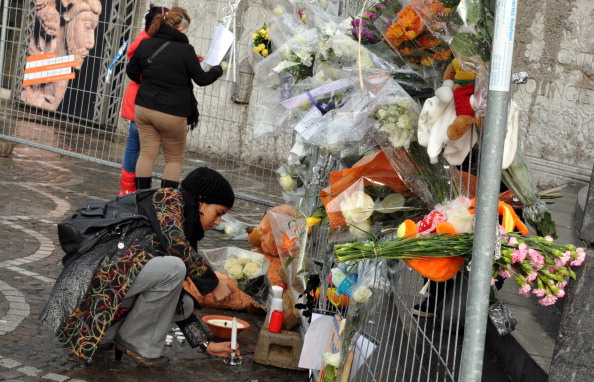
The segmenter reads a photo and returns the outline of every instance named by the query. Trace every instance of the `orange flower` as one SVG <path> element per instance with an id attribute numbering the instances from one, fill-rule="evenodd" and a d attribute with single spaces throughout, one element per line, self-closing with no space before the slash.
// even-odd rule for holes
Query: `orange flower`
<path id="1" fill-rule="evenodd" d="M 293 249 L 297 239 L 297 237 L 295 237 L 291 239 L 289 237 L 286 233 L 283 233 L 282 238 L 282 243 L 277 245 L 280 252 L 287 255 L 291 255 L 291 253 Z"/>
<path id="2" fill-rule="evenodd" d="M 435 60 L 433 57 L 422 57 L 420 61 L 421 65 L 426 66 L 431 66 Z"/>
<path id="3" fill-rule="evenodd" d="M 433 55 L 434 58 L 438 60 L 445 60 L 449 59 L 452 55 L 452 53 L 450 49 L 443 49 L 445 50 L 435 52 Z"/>
<path id="4" fill-rule="evenodd" d="M 413 53 L 413 49 L 410 47 L 399 47 L 398 50 L 399 53 L 404 56 L 411 55 L 409 54 Z"/>
<path id="5" fill-rule="evenodd" d="M 421 49 L 426 49 L 434 47 L 440 44 L 440 41 L 436 38 L 434 37 L 430 34 L 427 33 L 422 35 L 417 39 L 418 44 L 420 45 Z"/>

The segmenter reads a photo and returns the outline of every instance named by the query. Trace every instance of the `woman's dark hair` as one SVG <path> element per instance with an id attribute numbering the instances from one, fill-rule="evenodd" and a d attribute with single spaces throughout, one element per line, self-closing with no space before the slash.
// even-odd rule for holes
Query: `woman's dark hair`
<path id="1" fill-rule="evenodd" d="M 148 33 L 150 37 L 154 37 L 164 24 L 166 24 L 175 29 L 178 29 L 179 27 L 186 28 L 190 25 L 191 19 L 186 9 L 179 7 L 173 7 L 163 14 L 158 14 L 153 17 L 153 20 L 147 33 Z"/>
<path id="2" fill-rule="evenodd" d="M 155 15 L 162 14 L 164 14 L 169 11 L 169 9 L 165 7 L 155 5 L 151 4 L 149 10 L 145 16 L 145 24 L 144 31 L 148 33 L 150 27 Z"/>

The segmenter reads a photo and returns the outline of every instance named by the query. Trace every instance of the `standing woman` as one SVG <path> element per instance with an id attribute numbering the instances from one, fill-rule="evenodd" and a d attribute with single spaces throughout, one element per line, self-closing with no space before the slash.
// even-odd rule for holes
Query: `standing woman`
<path id="1" fill-rule="evenodd" d="M 135 101 L 139 86 L 136 82 L 130 81 L 124 93 L 122 105 L 121 117 L 130 121 L 128 137 L 122 163 L 119 195 L 127 194 L 136 191 L 136 165 L 140 152 L 140 143 L 139 136 L 134 116 Z M 145 28 L 139 33 L 126 52 L 128 60 L 132 58 L 141 41 L 149 38 L 148 31 L 155 15 L 160 14 L 165 14 L 168 10 L 168 8 L 152 5 L 145 16 Z"/>
<path id="2" fill-rule="evenodd" d="M 191 20 L 186 10 L 180 7 L 173 7 L 168 12 L 155 16 L 148 33 L 151 38 L 142 41 L 127 67 L 126 72 L 130 79 L 141 84 L 136 98 L 135 117 L 140 139 L 141 149 L 136 170 L 136 189 L 150 188 L 153 168 L 158 155 L 160 146 L 162 145 L 166 164 L 163 173 L 161 187 L 177 187 L 185 154 L 187 130 L 187 118 L 192 113 L 192 79 L 198 86 L 208 86 L 221 77 L 223 71 L 219 65 L 212 67 L 207 73 L 202 69 L 197 54 L 186 36 Z"/>

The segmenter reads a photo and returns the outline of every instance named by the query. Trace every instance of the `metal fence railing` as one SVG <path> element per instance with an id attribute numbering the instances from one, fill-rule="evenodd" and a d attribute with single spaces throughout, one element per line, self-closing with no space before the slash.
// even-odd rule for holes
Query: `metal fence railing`
<path id="1" fill-rule="evenodd" d="M 120 167 L 127 138 L 127 122 L 119 117 L 123 92 L 127 83 L 125 72 L 126 56 L 116 57 L 125 42 L 130 43 L 140 31 L 149 2 L 129 0 L 84 0 L 67 7 L 49 1 L 38 7 L 36 0 L 4 0 L 2 4 L 0 20 L 2 65 L 0 75 L 0 137 L 9 140 L 116 167 Z M 257 139 L 252 139 L 254 100 L 250 100 L 254 59 L 247 33 L 265 21 L 265 9 L 259 2 L 240 4 L 235 20 L 238 39 L 235 48 L 235 59 L 227 74 L 211 86 L 195 89 L 201 114 L 199 126 L 189 135 L 186 167 L 206 164 L 224 173 L 239 192 L 239 197 L 268 205 L 275 205 L 282 201 L 275 171 L 292 145 L 292 134 L 288 132 Z M 214 28 L 224 15 L 228 2 L 214 1 L 187 8 L 195 21 L 188 34 L 191 44 L 204 56 L 208 50 Z M 159 160 L 154 170 L 157 177 L 162 170 L 163 161 Z"/>

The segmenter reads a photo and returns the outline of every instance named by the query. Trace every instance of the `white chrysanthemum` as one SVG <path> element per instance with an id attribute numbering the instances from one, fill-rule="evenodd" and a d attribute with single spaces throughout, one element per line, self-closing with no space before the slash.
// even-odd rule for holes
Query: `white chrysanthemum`
<path id="1" fill-rule="evenodd" d="M 324 361 L 326 365 L 329 365 L 334 367 L 337 368 L 339 367 L 340 359 L 340 353 L 324 353 L 323 356 Z"/>
<path id="2" fill-rule="evenodd" d="M 371 289 L 363 286 L 359 286 L 354 292 L 353 294 L 353 298 L 355 302 L 359 303 L 364 304 L 368 302 L 372 294 L 372 293 Z"/>
<path id="3" fill-rule="evenodd" d="M 296 185 L 295 182 L 291 176 L 287 174 L 285 174 L 280 177 L 279 182 L 282 188 L 287 191 L 293 191 Z"/>
<path id="4" fill-rule="evenodd" d="M 370 217 L 373 212 L 374 206 L 374 202 L 372 198 L 363 191 L 356 191 L 344 198 L 340 205 L 341 211 L 347 223 L 351 224 L 365 221 Z"/>
<path id="5" fill-rule="evenodd" d="M 349 223 L 349 232 L 359 239 L 364 239 L 369 237 L 369 234 L 368 234 L 371 230 L 371 223 L 369 219 L 368 219 L 361 222 L 355 222 Z"/>

